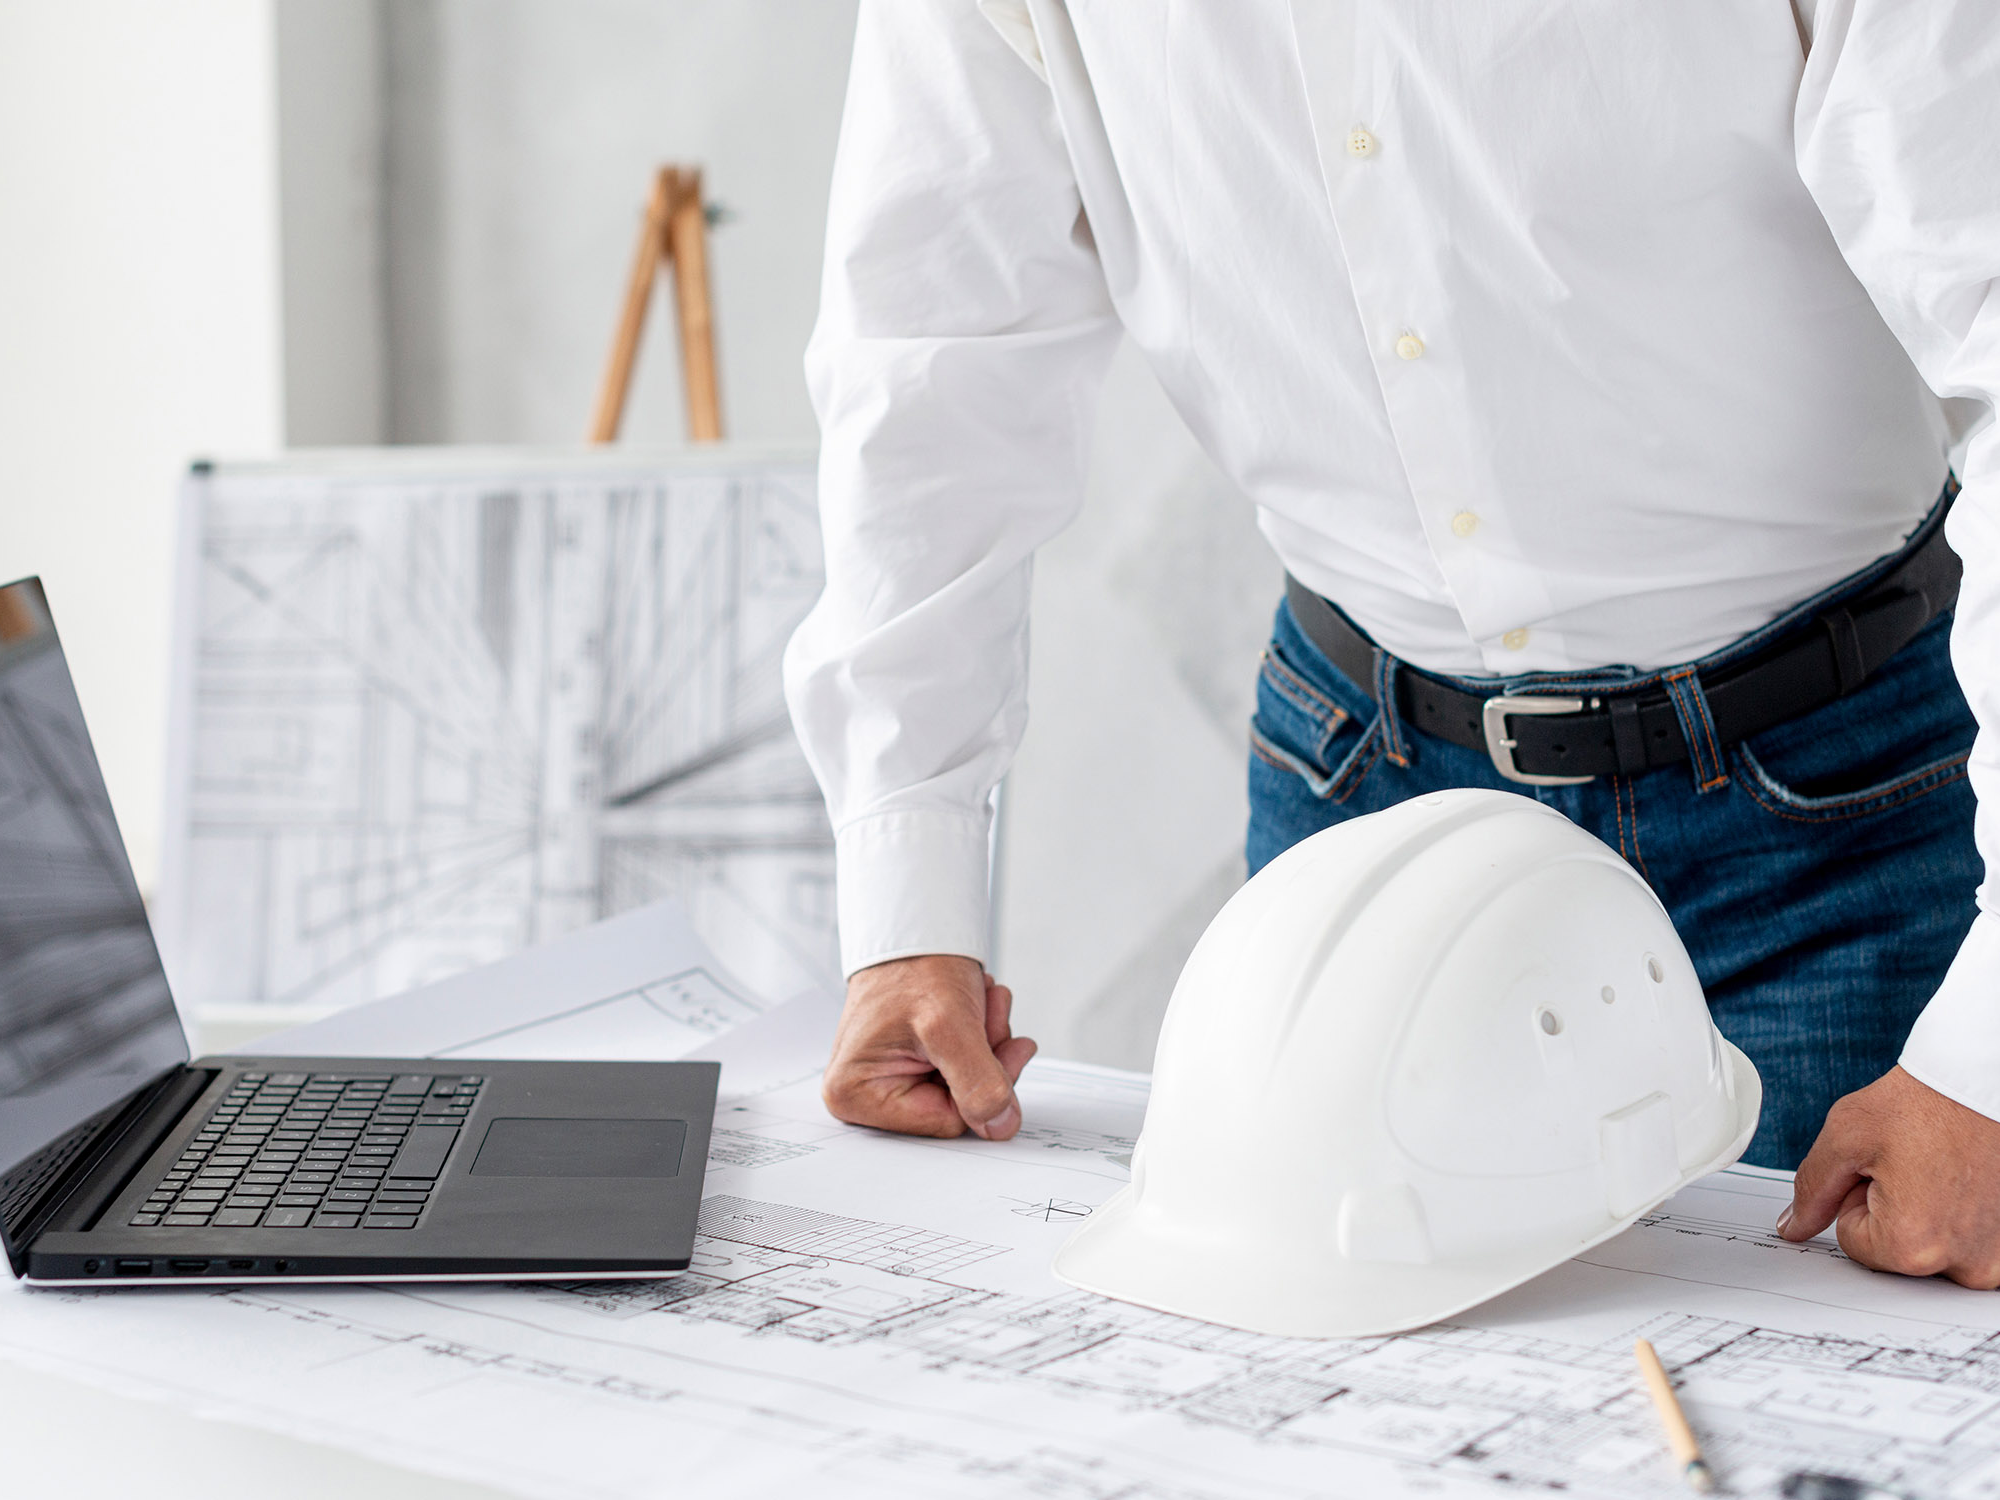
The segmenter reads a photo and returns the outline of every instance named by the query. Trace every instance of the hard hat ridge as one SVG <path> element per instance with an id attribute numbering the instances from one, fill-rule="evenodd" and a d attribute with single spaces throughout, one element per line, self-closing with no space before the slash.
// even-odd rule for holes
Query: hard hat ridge
<path id="1" fill-rule="evenodd" d="M 1172 997 L 1156 1056 L 1154 1087 L 1129 1186 L 1088 1221 L 1059 1255 L 1056 1272 L 1073 1284 L 1176 1312 L 1277 1334 L 1379 1334 L 1436 1320 L 1507 1289 L 1619 1230 L 1686 1181 L 1735 1159 L 1755 1127 L 1760 1091 L 1754 1068 L 1713 1030 L 1692 966 L 1656 896 L 1618 855 L 1549 808 L 1510 793 L 1462 791 L 1435 794 L 1326 830 L 1279 856 L 1230 900 L 1192 954 Z"/>

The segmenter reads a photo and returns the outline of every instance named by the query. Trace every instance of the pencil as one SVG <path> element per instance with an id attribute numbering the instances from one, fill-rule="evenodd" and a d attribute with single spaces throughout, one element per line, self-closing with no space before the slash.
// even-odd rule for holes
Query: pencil
<path id="1" fill-rule="evenodd" d="M 1650 1341 L 1641 1337 L 1635 1344 L 1635 1354 L 1641 1373 L 1666 1432 L 1671 1451 L 1689 1485 L 1698 1491 L 1707 1492 L 1713 1489 L 1713 1477 L 1702 1455 L 1700 1446 L 1675 1395 L 1671 1381 Z"/>

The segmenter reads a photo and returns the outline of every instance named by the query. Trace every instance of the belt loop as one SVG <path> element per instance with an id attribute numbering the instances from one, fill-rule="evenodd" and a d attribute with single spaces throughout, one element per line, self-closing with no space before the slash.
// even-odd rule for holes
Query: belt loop
<path id="1" fill-rule="evenodd" d="M 1397 671 L 1401 664 L 1397 658 L 1378 646 L 1373 650 L 1372 688 L 1379 710 L 1379 721 L 1382 727 L 1384 754 L 1391 763 L 1399 767 L 1407 767 L 1412 763 L 1409 748 L 1403 736 L 1397 694 Z"/>
<path id="2" fill-rule="evenodd" d="M 1697 791 L 1704 794 L 1727 785 L 1729 778 L 1706 696 L 1694 667 L 1686 667 L 1666 675 L 1663 684 L 1673 705 L 1688 751 Z"/>
<path id="3" fill-rule="evenodd" d="M 1607 702 L 1618 769 L 1622 775 L 1634 775 L 1647 770 L 1646 751 L 1637 698 L 1632 696 L 1610 697 Z"/>
<path id="4" fill-rule="evenodd" d="M 1855 619 L 1851 611 L 1844 607 L 1837 607 L 1820 616 L 1820 622 L 1829 637 L 1836 670 L 1839 695 L 1845 696 L 1861 685 L 1868 675 Z"/>

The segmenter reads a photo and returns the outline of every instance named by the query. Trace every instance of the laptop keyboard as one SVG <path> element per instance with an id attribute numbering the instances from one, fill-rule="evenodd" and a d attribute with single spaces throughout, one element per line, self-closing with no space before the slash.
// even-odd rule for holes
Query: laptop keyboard
<path id="1" fill-rule="evenodd" d="M 250 1072 L 239 1076 L 129 1223 L 136 1227 L 319 1228 L 410 1229 L 416 1227 L 464 1119 L 477 1100 L 485 1079 L 475 1076 L 307 1074 Z"/>

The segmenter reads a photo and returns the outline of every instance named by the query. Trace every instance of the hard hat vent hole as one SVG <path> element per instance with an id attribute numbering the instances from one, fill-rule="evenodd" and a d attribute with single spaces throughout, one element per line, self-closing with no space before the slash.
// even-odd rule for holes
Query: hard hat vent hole
<path id="1" fill-rule="evenodd" d="M 1538 1012 L 1537 1021 L 1540 1028 L 1546 1035 L 1554 1036 L 1562 1031 L 1562 1022 L 1559 1016 L 1552 1010 L 1545 1008 Z"/>
<path id="2" fill-rule="evenodd" d="M 1663 970 L 1658 958 L 1648 954 L 1645 961 L 1647 974 L 1650 980 L 1656 983 L 1662 982 L 1664 978 Z"/>
<path id="3" fill-rule="evenodd" d="M 1612 986 L 1606 985 L 1600 990 L 1600 999 L 1607 1005 L 1615 1003 L 1616 997 L 1616 991 Z"/>

